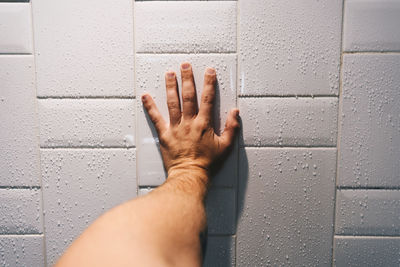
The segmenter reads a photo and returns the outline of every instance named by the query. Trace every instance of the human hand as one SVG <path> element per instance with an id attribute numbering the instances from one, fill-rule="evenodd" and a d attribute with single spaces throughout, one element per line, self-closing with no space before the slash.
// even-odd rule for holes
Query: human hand
<path id="1" fill-rule="evenodd" d="M 216 75 L 215 70 L 207 67 L 204 78 L 204 85 L 201 98 L 200 108 L 198 109 L 197 99 L 192 70 L 190 63 L 184 63 L 181 65 L 182 87 L 182 110 L 180 104 L 176 76 L 175 72 L 170 71 L 165 74 L 167 102 L 170 120 L 169 124 L 164 120 L 151 96 L 147 94 L 142 95 L 142 102 L 156 128 L 159 138 L 161 152 L 164 164 L 169 176 L 172 172 L 177 171 L 186 170 L 205 173 L 208 178 L 208 172 L 212 163 L 224 156 L 232 145 L 236 131 L 239 127 L 238 117 L 239 113 L 239 109 L 232 109 L 229 113 L 223 133 L 219 137 L 215 132 L 212 123 L 212 117 L 215 95 L 215 89 Z"/>

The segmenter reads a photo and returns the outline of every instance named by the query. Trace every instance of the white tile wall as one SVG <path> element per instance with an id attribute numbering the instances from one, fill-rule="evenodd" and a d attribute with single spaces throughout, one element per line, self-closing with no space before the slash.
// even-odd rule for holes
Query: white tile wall
<path id="1" fill-rule="evenodd" d="M 74 238 L 102 212 L 136 195 L 139 180 L 141 195 L 164 181 L 165 177 L 155 138 L 140 103 L 133 99 L 145 92 L 151 92 L 166 117 L 164 72 L 169 69 L 179 70 L 179 62 L 193 62 L 197 90 L 201 90 L 203 73 L 206 66 L 216 67 L 219 81 L 216 122 L 220 131 L 229 109 L 237 105 L 241 108 L 242 132 L 239 143 L 215 179 L 207 201 L 209 220 L 209 235 L 205 266 L 271 266 L 278 265 L 399 266 L 399 148 L 399 67 L 400 36 L 398 30 L 400 12 L 398 0 L 349 0 L 291 1 L 287 0 L 191 1 L 90 1 L 32 0 L 31 3 L 0 3 L 0 222 L 0 266 L 36 266 L 51 265 Z M 41 167 L 39 163 L 38 126 L 40 129 Z M 45 218 L 42 224 L 41 200 L 43 196 Z M 338 190 L 335 196 L 336 168 Z M 240 162 L 240 175 L 236 172 Z"/>
<path id="2" fill-rule="evenodd" d="M 40 127 L 40 141 L 41 147 L 133 147 L 135 144 L 135 100 L 129 99 L 115 99 L 111 100 L 99 99 L 87 99 L 83 100 L 69 99 L 44 99 L 38 101 L 39 105 Z"/>
<path id="3" fill-rule="evenodd" d="M 239 56 L 240 76 L 240 94 L 245 95 L 338 95 L 338 90 L 340 53 L 342 0 L 334 0 L 308 1 L 274 0 L 270 1 L 256 0 L 240 0 L 239 5 L 239 13 L 240 52 Z"/>
<path id="4" fill-rule="evenodd" d="M 42 211 L 42 204 L 41 193 L 39 189 L 0 189 L 0 234 L 37 234 L 43 232 Z"/>
<path id="5" fill-rule="evenodd" d="M 148 2 L 135 2 L 135 33 L 136 51 L 142 53 L 183 53 L 200 52 L 205 53 L 236 52 L 236 2 L 232 1 L 203 2 L 197 1 L 177 2 L 175 1 L 155 2 L 150 1 Z"/>
<path id="6" fill-rule="evenodd" d="M 365 267 L 388 266 L 398 266 L 400 263 L 400 238 L 398 237 L 335 237 L 334 251 L 335 253 L 335 261 L 334 265 L 338 267 L 352 266 L 353 267 Z"/>
<path id="7" fill-rule="evenodd" d="M 239 211 L 237 237 L 237 266 L 331 266 L 332 256 L 333 215 L 335 183 L 336 161 L 336 148 L 247 148 L 240 154 L 239 199 Z"/>
<path id="8" fill-rule="evenodd" d="M 28 267 L 35 266 L 39 267 L 44 265 L 43 249 L 44 249 L 43 235 L 0 235 L 0 265 L 6 267 L 16 266 L 21 267 Z"/>
<path id="9" fill-rule="evenodd" d="M 239 105 L 243 126 L 243 137 L 245 145 L 254 146 L 335 146 L 337 135 L 337 99 L 324 97 L 318 98 L 254 98 L 239 98 Z"/>
<path id="10" fill-rule="evenodd" d="M 188 61 L 192 63 L 193 68 L 198 100 L 200 100 L 203 84 L 204 72 L 207 66 L 211 66 L 216 68 L 218 84 L 215 113 L 214 119 L 216 127 L 218 133 L 222 131 L 229 110 L 236 106 L 236 56 L 219 54 L 209 55 L 142 55 L 138 54 L 136 58 L 137 66 L 136 72 L 137 74 L 136 87 L 138 100 L 145 91 L 153 96 L 160 111 L 166 120 L 169 121 L 168 111 L 166 103 L 165 83 L 164 76 L 166 71 L 171 70 L 176 71 L 179 89 L 181 88 L 180 67 L 181 62 Z M 142 167 L 138 169 L 139 183 L 142 186 L 156 186 L 161 184 L 165 179 L 165 175 L 162 161 L 158 146 L 158 141 L 155 129 L 142 107 L 142 103 L 138 101 L 137 119 L 138 151 L 138 165 Z M 237 163 L 237 150 L 235 149 L 221 170 L 217 173 L 213 182 L 215 185 L 232 186 L 236 183 L 236 179 L 237 175 L 236 168 L 231 168 Z"/>
<path id="11" fill-rule="evenodd" d="M 133 31 L 132 0 L 124 0 L 116 2 L 112 0 L 89 0 L 85 1 L 75 0 L 66 1 L 58 0 L 32 0 L 36 62 L 37 66 L 37 89 L 39 97 L 56 96 L 82 97 L 89 96 L 119 96 L 130 97 L 134 96 L 133 75 L 134 68 L 133 47 Z"/>
<path id="12" fill-rule="evenodd" d="M 45 215 L 45 226 L 46 249 L 49 265 L 54 264 L 57 259 L 72 241 L 92 222 L 101 214 L 113 207 L 136 196 L 137 185 L 136 180 L 136 161 L 134 149 L 41 149 L 44 209 Z"/>
<path id="13" fill-rule="evenodd" d="M 400 21 L 400 1 L 396 0 L 345 0 L 343 46 L 344 51 L 400 51 L 400 33 L 399 29 Z"/>
<path id="14" fill-rule="evenodd" d="M 400 233 L 400 190 L 338 190 L 336 202 L 336 233 L 343 235 L 394 235 L 398 236 Z"/>
<path id="15" fill-rule="evenodd" d="M 355 187 L 400 188 L 400 183 L 399 175 L 400 171 L 400 108 L 398 104 L 400 100 L 400 54 L 352 54 L 344 56 L 343 65 L 343 90 L 341 104 L 341 127 L 338 182 L 340 186 Z"/>
<path id="16" fill-rule="evenodd" d="M 0 55 L 0 131 L 1 135 L 0 142 L 0 186 L 39 186 L 40 182 L 38 122 L 35 99 L 34 74 L 34 65 L 33 56 L 23 55 L 14 56 L 8 55 Z"/>
<path id="17" fill-rule="evenodd" d="M 30 54 L 33 52 L 32 41 L 31 9 L 29 3 L 0 3 L 0 54 Z"/>

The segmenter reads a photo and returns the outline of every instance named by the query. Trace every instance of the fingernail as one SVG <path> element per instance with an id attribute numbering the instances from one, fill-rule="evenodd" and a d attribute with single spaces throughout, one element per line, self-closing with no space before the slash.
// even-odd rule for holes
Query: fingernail
<path id="1" fill-rule="evenodd" d="M 147 95 L 143 95 L 142 98 L 142 102 L 145 102 L 147 99 Z"/>
<path id="2" fill-rule="evenodd" d="M 190 63 L 184 63 L 181 65 L 182 69 L 189 69 L 190 67 Z"/>
<path id="3" fill-rule="evenodd" d="M 167 72 L 167 77 L 170 78 L 174 78 L 175 73 L 171 71 L 169 72 Z"/>
<path id="4" fill-rule="evenodd" d="M 211 75 L 215 74 L 215 70 L 212 68 L 207 68 L 207 70 L 206 70 L 208 74 L 212 74 Z"/>
<path id="5" fill-rule="evenodd" d="M 239 117 L 239 110 L 235 110 L 235 116 L 238 117 Z"/>

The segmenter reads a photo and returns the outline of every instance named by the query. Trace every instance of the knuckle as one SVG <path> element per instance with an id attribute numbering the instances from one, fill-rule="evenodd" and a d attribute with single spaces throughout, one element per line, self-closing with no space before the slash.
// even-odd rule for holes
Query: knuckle
<path id="1" fill-rule="evenodd" d="M 202 102 L 206 104 L 212 104 L 214 100 L 214 95 L 211 93 L 204 95 L 202 99 Z"/>
<path id="2" fill-rule="evenodd" d="M 175 101 L 167 101 L 167 103 L 168 109 L 174 110 L 177 109 L 181 108 L 179 106 L 179 102 Z"/>
<path id="3" fill-rule="evenodd" d="M 182 95 L 182 100 L 185 102 L 195 103 L 195 95 L 191 93 L 187 93 Z"/>

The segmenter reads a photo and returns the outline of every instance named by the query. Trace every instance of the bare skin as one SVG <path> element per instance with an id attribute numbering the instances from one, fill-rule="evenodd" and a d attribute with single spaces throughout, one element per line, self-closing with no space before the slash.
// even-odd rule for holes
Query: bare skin
<path id="1" fill-rule="evenodd" d="M 212 114 L 215 91 L 216 74 L 214 69 L 210 68 L 206 70 L 199 112 L 196 96 L 191 65 L 184 62 L 181 66 L 182 86 L 182 105 L 180 104 L 175 72 L 167 72 L 165 76 L 170 122 L 166 122 L 159 112 L 151 96 L 147 94 L 142 96 L 142 102 L 157 130 L 160 142 L 160 147 L 165 168 L 169 174 L 165 183 L 145 196 L 133 199 L 110 210 L 99 218 L 77 239 L 71 245 L 57 263 L 56 267 L 73 266 L 186 266 L 202 266 L 202 256 L 200 236 L 206 228 L 206 216 L 204 202 L 210 180 L 209 174 L 211 165 L 217 160 L 224 156 L 232 145 L 236 131 L 239 127 L 238 116 L 239 112 L 236 108 L 231 110 L 228 116 L 224 131 L 221 136 L 215 134 L 212 124 Z"/>

